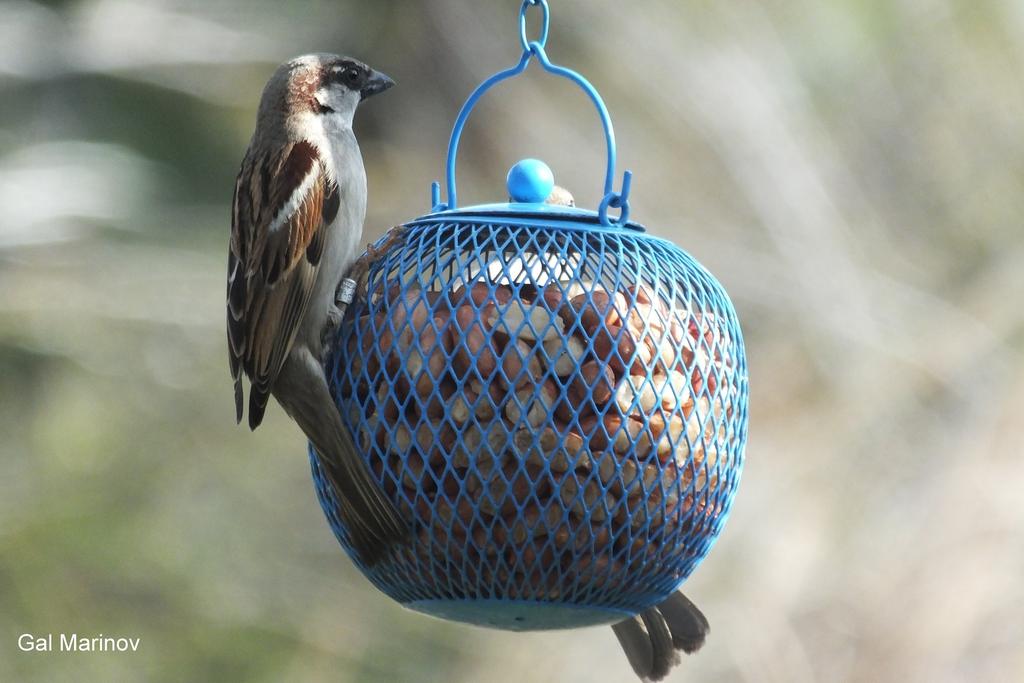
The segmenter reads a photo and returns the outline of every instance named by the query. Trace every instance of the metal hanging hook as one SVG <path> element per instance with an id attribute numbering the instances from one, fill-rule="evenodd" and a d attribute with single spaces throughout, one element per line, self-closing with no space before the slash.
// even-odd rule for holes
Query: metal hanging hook
<path id="1" fill-rule="evenodd" d="M 449 142 L 446 165 L 447 202 L 441 203 L 440 198 L 440 185 L 435 182 L 431 189 L 431 202 L 432 212 L 457 209 L 456 161 L 459 143 L 466 122 L 476 104 L 489 89 L 503 81 L 523 73 L 534 56 L 545 71 L 570 80 L 584 91 L 596 108 L 604 129 L 607 159 L 603 196 L 599 213 L 601 223 L 605 225 L 620 225 L 627 222 L 629 211 L 628 202 L 631 174 L 627 171 L 624 175 L 620 192 L 616 193 L 613 188 L 616 162 L 616 145 L 614 131 L 610 116 L 602 98 L 590 82 L 574 70 L 554 64 L 547 57 L 545 49 L 549 31 L 550 15 L 547 0 L 523 0 L 519 13 L 520 40 L 523 51 L 519 61 L 515 66 L 492 75 L 477 87 L 466 100 L 454 124 Z M 530 6 L 539 6 L 543 14 L 539 39 L 530 41 L 527 36 L 527 16 Z M 609 218 L 607 211 L 608 207 L 621 209 L 618 219 Z"/>
<path id="2" fill-rule="evenodd" d="M 546 0 L 524 0 L 520 8 L 519 18 L 521 46 L 524 52 L 531 52 L 531 44 L 536 42 L 543 48 L 546 44 L 549 30 L 550 16 L 549 8 Z M 542 13 L 542 20 L 540 36 L 536 41 L 530 41 L 527 37 L 527 18 L 528 8 L 532 6 L 537 6 L 541 7 Z"/>

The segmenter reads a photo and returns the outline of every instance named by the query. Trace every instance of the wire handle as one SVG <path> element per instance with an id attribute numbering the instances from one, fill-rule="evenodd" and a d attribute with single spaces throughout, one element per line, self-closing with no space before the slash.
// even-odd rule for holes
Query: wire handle
<path id="1" fill-rule="evenodd" d="M 513 67 L 496 73 L 479 85 L 471 94 L 460 111 L 453 128 L 449 142 L 446 163 L 447 202 L 440 202 L 440 185 L 435 182 L 432 186 L 432 212 L 457 209 L 456 163 L 459 144 L 465 124 L 474 107 L 486 92 L 499 83 L 523 73 L 534 56 L 545 71 L 572 81 L 586 93 L 597 110 L 603 126 L 607 151 L 607 164 L 604 183 L 604 195 L 599 208 L 600 222 L 605 225 L 622 225 L 628 221 L 629 209 L 628 199 L 631 182 L 631 172 L 625 171 L 620 193 L 613 190 L 616 161 L 616 146 L 613 126 L 607 108 L 599 94 L 589 81 L 573 70 L 552 63 L 546 55 L 545 48 L 548 36 L 550 15 L 547 0 L 524 0 L 519 10 L 519 32 L 523 53 L 518 63 Z M 527 36 L 527 16 L 530 6 L 539 6 L 543 14 L 539 39 L 530 41 Z M 621 211 L 617 219 L 608 215 L 609 208 L 617 208 Z"/>

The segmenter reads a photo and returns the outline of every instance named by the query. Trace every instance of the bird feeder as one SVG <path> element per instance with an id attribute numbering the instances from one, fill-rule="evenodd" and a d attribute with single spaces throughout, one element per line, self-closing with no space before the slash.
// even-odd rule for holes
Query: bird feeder
<path id="1" fill-rule="evenodd" d="M 524 1 L 520 13 L 521 58 L 516 66 L 493 75 L 471 94 L 455 122 L 447 154 L 447 198 L 441 202 L 439 183 L 432 184 L 432 211 L 403 225 L 404 235 L 370 267 L 365 298 L 352 303 L 326 367 L 338 408 L 373 476 L 410 525 L 410 540 L 373 566 L 363 566 L 351 549 L 334 494 L 315 458 L 311 458 L 317 493 L 335 535 L 367 577 L 382 591 L 409 608 L 448 619 L 513 630 L 564 628 L 617 622 L 659 602 L 676 590 L 706 555 L 725 523 L 741 474 L 747 427 L 747 366 L 736 313 L 720 283 L 689 254 L 630 220 L 630 173 L 625 172 L 620 190 L 614 190 L 616 148 L 611 120 L 598 92 L 578 73 L 550 62 L 545 52 L 549 14 L 545 1 Z M 607 157 L 603 198 L 596 211 L 545 203 L 555 183 L 550 169 L 537 159 L 518 162 L 507 175 L 508 202 L 462 207 L 457 200 L 456 159 L 462 130 L 477 101 L 493 86 L 523 72 L 534 59 L 546 71 L 578 85 L 594 103 L 604 128 Z M 543 11 L 539 39 L 527 40 L 526 15 L 532 5 Z"/>

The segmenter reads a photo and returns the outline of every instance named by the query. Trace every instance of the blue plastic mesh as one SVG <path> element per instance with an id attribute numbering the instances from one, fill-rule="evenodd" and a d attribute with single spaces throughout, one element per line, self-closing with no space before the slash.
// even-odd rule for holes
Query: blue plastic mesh
<path id="1" fill-rule="evenodd" d="M 741 472 L 747 424 L 747 367 L 736 313 L 719 283 L 687 253 L 663 240 L 630 229 L 589 226 L 566 219 L 531 220 L 493 217 L 446 222 L 431 217 L 409 224 L 406 239 L 370 268 L 367 301 L 352 304 L 327 367 L 339 408 L 375 478 L 412 526 L 411 542 L 371 569 L 359 566 L 375 585 L 400 603 L 446 616 L 512 628 L 567 626 L 615 620 L 654 604 L 673 592 L 704 557 L 724 524 Z M 312 458 L 319 499 L 342 546 L 350 548 L 332 492 Z M 500 616 L 503 605 L 529 603 L 567 608 L 556 617 L 513 622 Z"/>

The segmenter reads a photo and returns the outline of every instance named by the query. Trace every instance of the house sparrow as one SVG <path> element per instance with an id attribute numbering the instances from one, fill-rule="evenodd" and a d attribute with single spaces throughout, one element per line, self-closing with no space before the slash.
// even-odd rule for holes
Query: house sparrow
<path id="1" fill-rule="evenodd" d="M 622 647 L 633 670 L 643 681 L 658 681 L 665 678 L 673 666 L 679 663 L 678 650 L 691 655 L 702 646 L 709 629 L 708 621 L 696 606 L 680 592 L 676 592 L 661 603 L 644 611 L 635 617 L 615 624 L 612 628 Z"/>
<path id="2" fill-rule="evenodd" d="M 256 126 L 235 185 L 227 283 L 227 331 L 238 422 L 243 416 L 242 372 L 250 379 L 249 426 L 254 430 L 261 422 L 271 394 L 309 438 L 340 503 L 339 513 L 361 562 L 370 566 L 384 557 L 391 545 L 406 538 L 409 528 L 370 475 L 342 421 L 328 387 L 323 367 L 324 341 L 341 318 L 334 300 L 340 281 L 357 256 L 366 208 L 366 180 L 361 154 L 351 126 L 359 102 L 394 85 L 391 79 L 354 59 L 330 54 L 313 54 L 292 59 L 279 67 L 266 85 L 261 98 Z"/>

